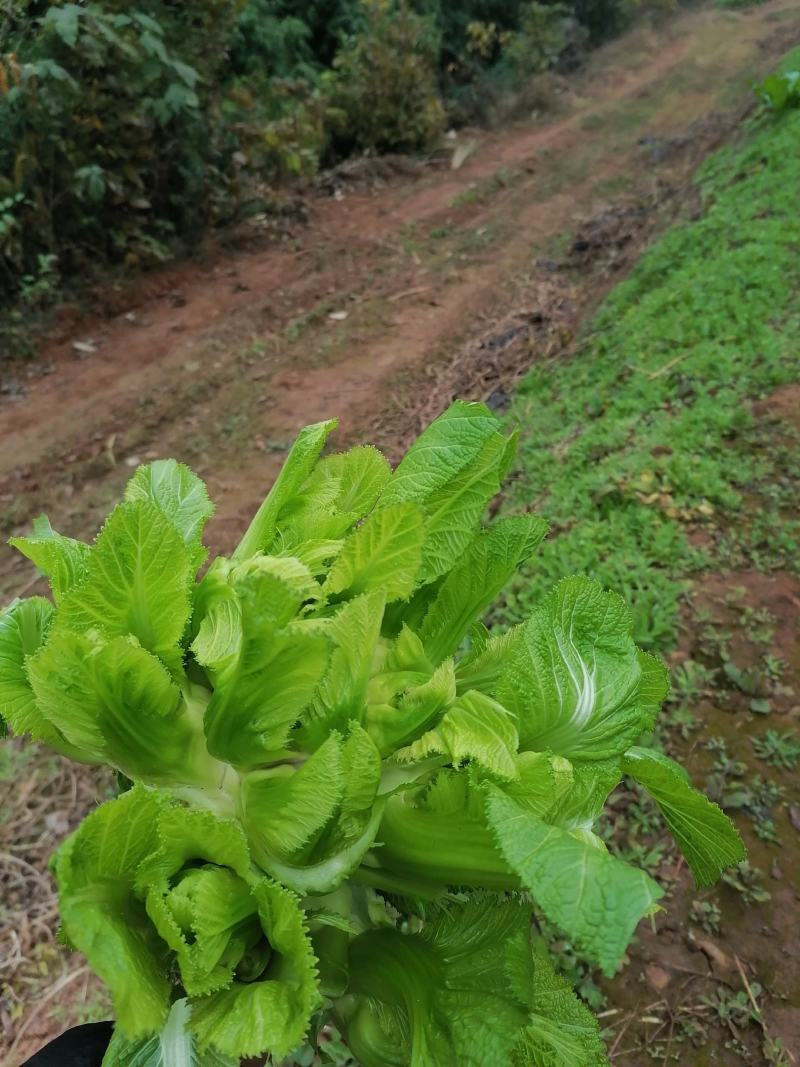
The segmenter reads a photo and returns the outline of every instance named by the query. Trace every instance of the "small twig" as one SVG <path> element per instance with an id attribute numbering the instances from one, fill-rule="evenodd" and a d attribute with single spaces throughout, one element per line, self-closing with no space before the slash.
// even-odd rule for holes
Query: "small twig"
<path id="1" fill-rule="evenodd" d="M 737 955 L 733 953 L 733 958 L 757 1020 L 762 1030 L 765 1039 L 769 1038 L 769 1034 L 760 1008 L 751 987 L 742 964 Z M 788 1049 L 784 1050 L 792 1063 L 796 1062 L 794 1056 Z"/>
<path id="2" fill-rule="evenodd" d="M 671 1017 L 670 1022 L 669 1034 L 666 1048 L 663 1060 L 663 1067 L 667 1067 L 668 1062 L 673 1042 L 674 1032 L 674 1026 L 675 1022 L 674 1017 Z"/>
<path id="3" fill-rule="evenodd" d="M 421 286 L 409 289 L 396 293 L 388 298 L 388 302 L 396 302 L 406 298 L 424 293 L 431 290 L 434 287 L 429 285 L 427 286 Z"/>
<path id="4" fill-rule="evenodd" d="M 759 1019 L 761 1018 L 761 1011 L 753 992 L 742 965 L 737 955 L 733 953 L 733 958 L 740 975 L 751 1004 L 755 1012 Z"/>
<path id="5" fill-rule="evenodd" d="M 609 1051 L 610 1056 L 614 1055 L 624 1035 L 635 1017 L 635 1012 L 631 1012 L 618 1033 L 612 1046 Z"/>
<path id="6" fill-rule="evenodd" d="M 678 355 L 658 369 L 648 374 L 647 378 L 651 381 L 655 379 L 684 359 L 691 353 L 691 349 L 687 349 L 686 351 Z"/>

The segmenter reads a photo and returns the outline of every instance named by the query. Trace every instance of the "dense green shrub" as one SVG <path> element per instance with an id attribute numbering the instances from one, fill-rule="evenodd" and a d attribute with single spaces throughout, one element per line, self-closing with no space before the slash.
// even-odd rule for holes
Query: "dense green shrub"
<path id="1" fill-rule="evenodd" d="M 790 70 L 770 74 L 763 81 L 754 87 L 757 96 L 767 107 L 776 112 L 780 112 L 792 108 L 800 107 L 800 70 Z"/>
<path id="2" fill-rule="evenodd" d="M 0 101 L 0 195 L 14 200 L 11 225 L 0 246 L 4 289 L 18 289 L 22 276 L 35 269 L 41 255 L 58 255 L 62 271 L 76 271 L 87 259 L 145 261 L 163 256 L 165 242 L 175 235 L 201 231 L 215 216 L 217 176 L 210 170 L 215 149 L 211 125 L 213 83 L 225 55 L 211 42 L 233 24 L 234 0 L 212 0 L 192 7 L 192 18 L 181 22 L 162 4 L 151 5 L 161 19 L 140 9 L 124 13 L 122 3 L 52 6 L 20 43 L 20 61 L 5 57 L 5 90 Z"/>
<path id="3" fill-rule="evenodd" d="M 335 60 L 331 94 L 332 104 L 339 114 L 338 133 L 345 146 L 381 150 L 412 150 L 425 146 L 443 128 L 444 112 L 437 88 L 436 64 L 439 48 L 438 36 L 431 20 L 414 14 L 403 0 L 364 0 L 366 22 L 361 32 L 347 37 Z"/>
<path id="4" fill-rule="evenodd" d="M 314 172 L 318 166 L 354 150 L 401 151 L 422 149 L 437 137 L 444 124 L 493 117 L 499 101 L 534 74 L 578 53 L 589 36 L 594 40 L 621 26 L 631 0 L 322 0 L 196 0 L 190 5 L 171 0 L 6 1 L 0 26 L 0 303 L 40 309 L 64 277 L 85 275 L 88 263 L 148 265 L 172 255 L 176 241 L 191 241 L 216 223 L 230 218 L 266 184 Z"/>

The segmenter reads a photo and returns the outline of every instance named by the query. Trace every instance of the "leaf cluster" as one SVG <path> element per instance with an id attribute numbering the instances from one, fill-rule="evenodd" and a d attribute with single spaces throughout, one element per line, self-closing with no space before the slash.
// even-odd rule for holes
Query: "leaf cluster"
<path id="1" fill-rule="evenodd" d="M 395 470 L 369 446 L 321 456 L 334 421 L 305 427 L 235 552 L 204 567 L 203 527 L 213 511 L 205 487 L 187 468 L 169 459 L 139 468 L 92 546 L 59 534 L 44 517 L 11 543 L 49 577 L 53 597 L 16 600 L 0 617 L 0 714 L 9 726 L 80 762 L 109 764 L 136 785 L 90 815 L 54 858 L 64 932 L 111 988 L 121 1036 L 108 1064 L 125 1063 L 132 1043 L 164 1042 L 174 1030 L 202 1056 L 285 1055 L 299 1044 L 318 1009 L 337 1021 L 363 1065 L 595 1064 L 604 1061 L 596 1023 L 559 979 L 531 933 L 531 901 L 607 974 L 613 973 L 639 920 L 657 908 L 662 889 L 646 874 L 612 856 L 593 829 L 608 796 L 627 774 L 650 792 L 701 886 L 745 855 L 734 828 L 669 759 L 636 744 L 651 728 L 668 686 L 664 666 L 633 643 L 631 617 L 622 599 L 586 577 L 564 579 L 542 599 L 525 623 L 505 633 L 490 633 L 480 621 L 511 576 L 534 552 L 547 531 L 539 517 L 526 513 L 484 523 L 483 516 L 512 461 L 516 442 L 482 404 L 456 402 L 422 434 Z"/>

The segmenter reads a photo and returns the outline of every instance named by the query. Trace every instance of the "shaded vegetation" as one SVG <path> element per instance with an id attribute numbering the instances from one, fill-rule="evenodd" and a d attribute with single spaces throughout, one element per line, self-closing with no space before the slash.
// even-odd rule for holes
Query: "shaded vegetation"
<path id="1" fill-rule="evenodd" d="M 50 3 L 45 0 L 10 0 L 0 32 L 0 305 L 15 305 L 18 319 L 29 320 L 50 301 L 59 284 L 109 262 L 136 268 L 160 262 L 213 226 L 247 210 L 263 210 L 267 187 L 356 150 L 417 150 L 431 143 L 447 122 L 480 116 L 493 96 L 537 72 L 577 56 L 583 46 L 617 30 L 627 17 L 628 0 L 579 0 L 574 4 L 486 0 L 316 0 L 199 0 L 191 6 L 156 0 Z"/>

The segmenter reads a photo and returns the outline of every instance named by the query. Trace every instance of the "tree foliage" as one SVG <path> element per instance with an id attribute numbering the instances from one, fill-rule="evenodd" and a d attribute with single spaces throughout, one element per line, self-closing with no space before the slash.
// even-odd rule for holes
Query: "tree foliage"
<path id="1" fill-rule="evenodd" d="M 474 116 L 493 79 L 504 87 L 558 62 L 565 53 L 617 26 L 627 0 L 571 0 L 571 4 L 499 0 L 198 0 L 190 5 L 167 0 L 55 0 L 10 0 L 0 32 L 0 304 L 26 299 L 32 305 L 63 277 L 86 275 L 88 267 L 111 262 L 144 267 L 172 255 L 176 242 L 192 241 L 213 225 L 232 216 L 266 184 L 315 171 L 320 162 L 353 150 L 416 150 L 426 146 L 441 132 L 449 109 L 453 118 Z"/>

